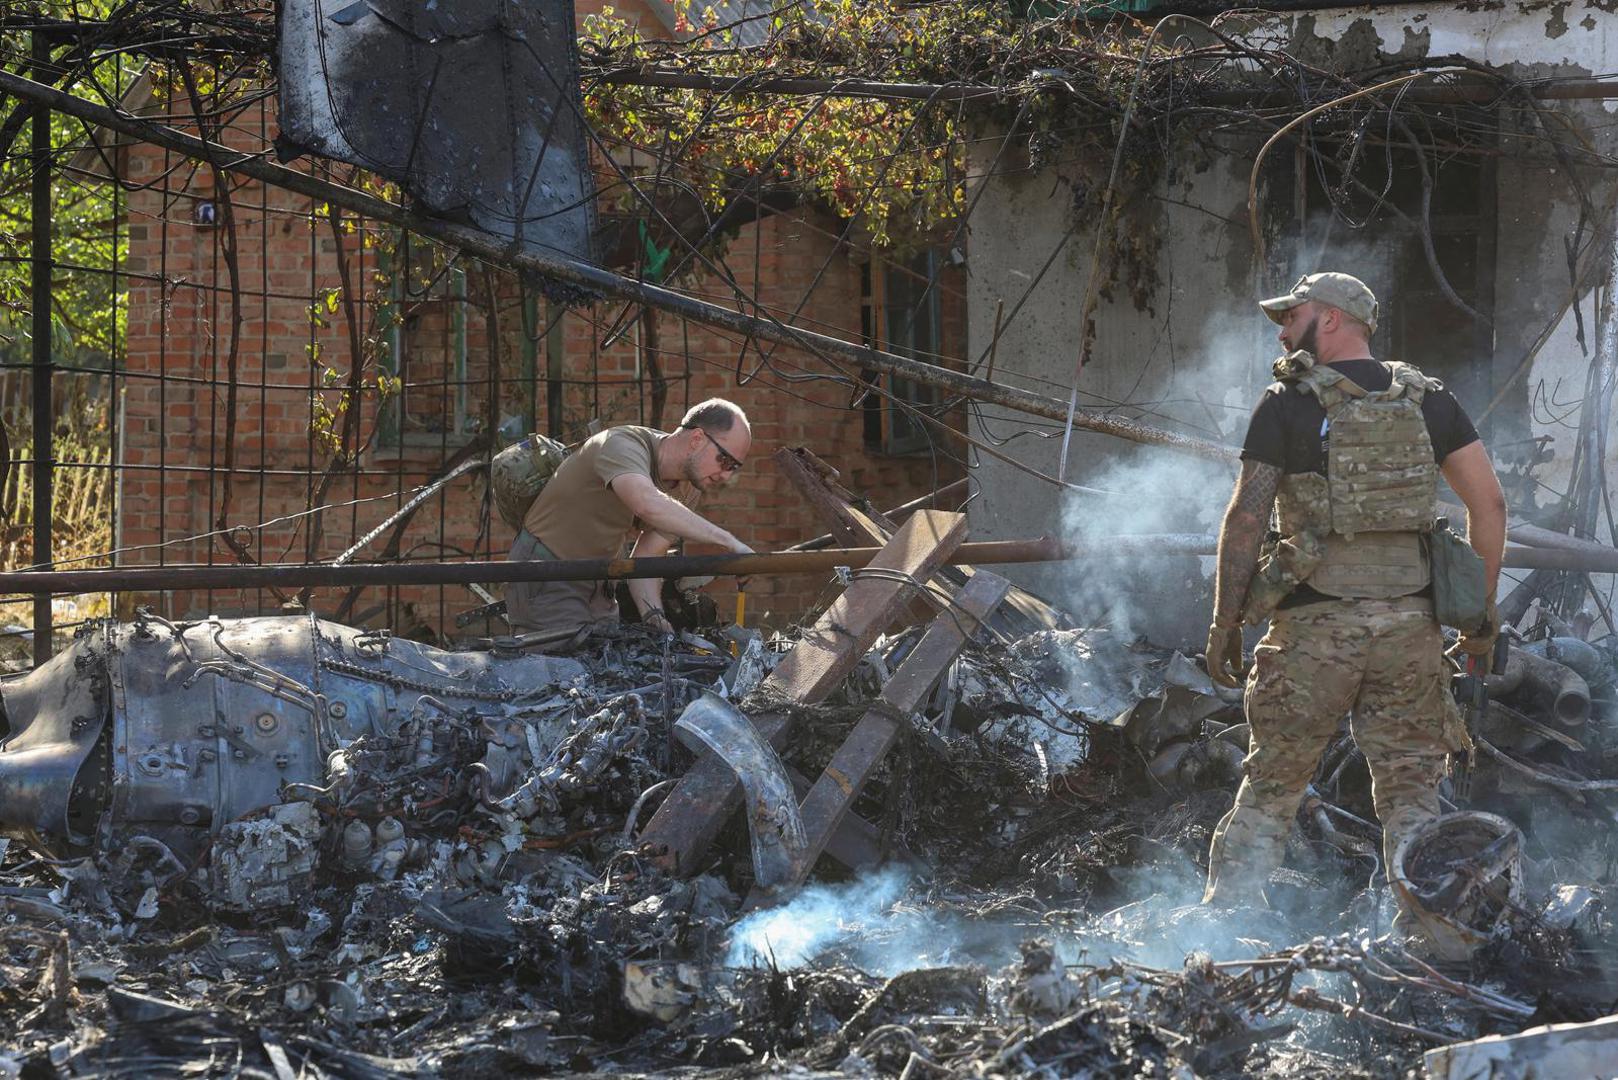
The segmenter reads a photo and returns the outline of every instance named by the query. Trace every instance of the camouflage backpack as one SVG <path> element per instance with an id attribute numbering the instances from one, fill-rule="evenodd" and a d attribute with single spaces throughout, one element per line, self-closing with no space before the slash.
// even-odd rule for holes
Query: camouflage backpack
<path id="1" fill-rule="evenodd" d="M 490 485 L 496 509 L 501 519 L 514 529 L 520 529 L 530 507 L 569 452 L 563 444 L 538 433 L 533 433 L 495 455 L 490 464 Z"/>

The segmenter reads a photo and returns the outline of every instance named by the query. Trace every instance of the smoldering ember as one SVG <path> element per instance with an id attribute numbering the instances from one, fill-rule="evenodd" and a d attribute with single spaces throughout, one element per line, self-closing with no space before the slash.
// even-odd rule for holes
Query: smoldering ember
<path id="1" fill-rule="evenodd" d="M 1618 375 L 1618 44 L 1608 0 L 1160 2 L 533 0 L 15 0 L 0 17 L 0 1077 L 632 1076 L 1544 1078 L 1618 1075 L 1618 532 L 1608 471 Z"/>

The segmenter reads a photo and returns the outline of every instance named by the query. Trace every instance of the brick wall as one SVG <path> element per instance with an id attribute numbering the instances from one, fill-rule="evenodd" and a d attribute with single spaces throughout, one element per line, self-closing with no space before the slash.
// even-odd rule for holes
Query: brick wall
<path id="1" fill-rule="evenodd" d="M 323 372 L 345 378 L 354 360 L 344 305 L 327 308 L 346 262 L 363 347 L 373 358 L 388 349 L 377 309 L 387 296 L 377 250 L 361 242 L 367 234 L 390 241 L 370 223 L 349 221 L 339 236 L 305 199 L 254 184 L 232 190 L 238 289 L 231 291 L 225 228 L 195 224 L 198 205 L 219 202 L 208 172 L 140 145 L 128 155 L 129 313 L 117 520 L 125 564 L 236 563 L 239 558 L 221 536 L 205 537 L 223 523 L 256 563 L 330 559 L 387 517 L 458 449 L 453 433 L 419 434 L 405 449 L 371 449 L 359 468 L 328 480 L 319 542 L 310 543 L 312 517 L 303 514 L 330 458 L 311 426 L 314 399 L 333 409 L 341 399 Z M 866 447 L 863 416 L 842 384 L 784 378 L 828 371 L 823 360 L 779 349 L 762 369 L 760 351 L 737 338 L 660 314 L 651 328 L 668 394 L 661 418 L 653 417 L 646 359 L 647 325 L 639 320 L 609 348 L 600 344 L 623 305 L 604 301 L 562 315 L 563 434 L 570 441 L 584 436 L 591 421 L 675 424 L 688 404 L 715 394 L 736 400 L 753 420 L 755 440 L 750 462 L 733 487 L 709 497 L 702 511 L 758 549 L 777 549 L 824 531 L 768 460 L 780 445 L 806 445 L 841 471 L 845 483 L 885 506 L 904 502 L 961 475 L 950 457 L 887 457 Z M 860 338 L 860 257 L 836 245 L 840 223 L 816 210 L 774 215 L 743 229 L 728 251 L 740 287 L 784 315 L 795 309 L 819 274 L 799 324 L 854 340 Z M 537 430 L 548 430 L 545 346 L 523 331 L 523 295 L 512 277 L 495 275 L 492 324 L 483 267 L 467 267 L 467 412 L 487 418 L 491 358 L 497 358 L 502 392 L 496 419 L 534 407 Z M 463 476 L 416 514 L 401 549 L 417 559 L 503 557 L 512 532 L 484 508 L 482 480 Z M 344 614 L 349 622 L 409 628 L 451 626 L 455 613 L 480 603 L 467 589 L 366 590 Z M 146 602 L 175 617 L 277 611 L 281 598 L 264 591 L 121 597 L 122 611 Z M 825 589 L 820 580 L 785 578 L 753 583 L 749 612 L 778 625 L 799 616 Z M 944 279 L 944 352 L 958 356 L 965 340 L 959 274 L 949 270 Z M 244 150 L 261 150 L 273 136 L 273 109 L 241 116 L 225 141 Z M 422 358 L 445 339 L 444 308 L 417 310 L 408 339 Z M 241 297 L 234 407 L 226 388 L 234 295 Z M 361 430 L 371 432 L 379 419 L 373 374 L 361 411 Z M 321 615 L 337 614 L 342 590 L 320 590 L 311 601 Z M 712 278 L 695 284 L 698 294 L 728 303 L 730 287 Z M 714 586 L 722 612 L 729 607 L 730 586 Z M 386 536 L 369 545 L 360 561 L 380 555 Z M 415 387 L 415 404 L 444 388 Z M 522 382 L 525 365 L 538 373 L 539 385 Z"/>

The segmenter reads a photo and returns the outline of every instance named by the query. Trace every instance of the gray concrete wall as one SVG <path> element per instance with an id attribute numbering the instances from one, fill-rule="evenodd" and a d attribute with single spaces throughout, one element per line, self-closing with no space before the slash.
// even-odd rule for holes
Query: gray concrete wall
<path id="1" fill-rule="evenodd" d="M 1161 223 L 1165 236 L 1159 286 L 1150 311 L 1137 311 L 1130 300 L 1100 301 L 1092 360 L 1079 381 L 1081 408 L 1117 409 L 1127 416 L 1224 441 L 1239 439 L 1256 393 L 1268 382 L 1268 363 L 1276 354 L 1269 323 L 1250 309 L 1245 230 L 1231 221 L 1246 197 L 1240 162 L 1229 159 L 1175 187 L 1172 197 L 1188 205 L 1163 204 Z M 1004 299 L 1008 313 L 996 352 L 996 377 L 1063 399 L 1072 385 L 1080 342 L 1079 323 L 1094 229 L 1083 225 L 1063 242 L 1073 223 L 1065 187 L 1044 172 L 995 181 L 996 195 L 978 204 L 969 229 L 971 357 L 989 349 L 996 305 Z M 1213 530 L 1234 476 L 1234 468 L 1076 430 L 1069 448 L 1067 480 L 1115 492 L 1110 495 L 1065 492 L 989 457 L 977 471 L 982 493 L 970 512 L 975 540 L 1057 534 L 1073 539 L 1114 533 Z M 1091 619 L 1103 614 L 1165 643 L 1190 642 L 1205 631 L 1206 612 L 1185 601 L 1208 591 L 1198 559 L 1131 567 L 1115 561 L 1023 567 L 1015 571 L 1019 582 Z M 1059 470 L 1061 427 L 986 407 L 973 422 L 974 436 L 994 441 L 1027 431 L 1006 447 L 1018 461 L 1051 476 Z M 1041 279 L 1039 272 L 1059 243 L 1063 250 Z M 1021 312 L 1010 310 L 1026 292 Z"/>
<path id="2" fill-rule="evenodd" d="M 1157 284 L 1144 311 L 1125 292 L 1097 306 L 1094 360 L 1077 381 L 1081 409 L 1109 409 L 1162 426 L 1238 444 L 1277 350 L 1272 327 L 1254 307 L 1258 296 L 1283 291 L 1305 267 L 1292 251 L 1276 250 L 1264 278 L 1254 275 L 1245 210 L 1251 148 L 1218 158 L 1202 172 L 1186 171 L 1154 193 L 1152 213 L 1162 237 Z M 1571 456 L 1572 416 L 1548 403 L 1580 399 L 1587 359 L 1572 340 L 1573 319 L 1556 317 L 1569 291 L 1563 237 L 1572 237 L 1578 214 L 1572 186 L 1553 161 L 1503 159 L 1499 162 L 1495 353 L 1475 359 L 1493 369 L 1464 403 L 1480 416 L 1535 342 L 1549 330 L 1549 342 L 1492 413 L 1485 435 L 1506 450 L 1534 434 L 1555 434 L 1559 458 L 1543 475 L 1552 484 Z M 972 214 L 968 240 L 970 357 L 987 353 L 999 302 L 1006 306 L 1006 326 L 996 350 L 996 377 L 1064 400 L 1073 384 L 1094 221 L 1080 223 L 1042 279 L 1041 267 L 1073 224 L 1071 189 L 1061 168 L 998 176 Z M 1246 31 L 1256 40 L 1276 41 L 1321 66 L 1354 69 L 1400 56 L 1458 54 L 1535 75 L 1594 75 L 1618 70 L 1618 17 L 1604 12 L 1605 0 L 1570 3 L 1511 2 L 1480 11 L 1421 4 L 1254 17 Z M 1067 481 L 1108 489 L 1111 495 L 1068 492 L 987 457 L 976 471 L 982 492 L 970 513 L 974 540 L 1058 533 L 1071 539 L 1130 532 L 1214 530 L 1235 471 L 1165 451 L 1075 431 L 1067 457 Z M 1087 619 L 1125 625 L 1161 644 L 1200 648 L 1209 614 L 1212 559 L 1189 559 L 1129 566 L 1108 562 L 1018 568 L 1015 579 Z M 1029 431 L 1005 447 L 1020 463 L 1054 476 L 1059 464 L 1060 427 L 986 407 L 971 422 L 974 436 L 992 441 Z M 1594 147 L 1613 152 L 1611 102 L 1555 104 Z M 1593 194 L 1603 207 L 1613 193 L 1611 179 L 1592 174 Z M 1583 307 L 1590 350 L 1595 348 L 1595 312 L 1588 296 Z M 997 143 L 988 140 L 972 171 L 983 174 Z M 1267 210 L 1283 223 L 1287 207 Z"/>

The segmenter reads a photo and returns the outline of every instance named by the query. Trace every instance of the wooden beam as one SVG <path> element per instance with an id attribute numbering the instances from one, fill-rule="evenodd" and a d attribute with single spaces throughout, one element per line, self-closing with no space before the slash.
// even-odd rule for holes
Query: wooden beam
<path id="1" fill-rule="evenodd" d="M 837 543 L 848 549 L 883 544 L 896 527 L 895 521 L 837 483 L 837 472 L 804 447 L 782 447 L 772 456 L 778 468 L 817 511 Z M 1006 602 L 995 614 L 991 625 L 1005 636 L 1016 639 L 1041 630 L 1060 628 L 1070 624 L 1067 615 L 1028 591 L 1014 585 Z M 977 571 L 970 565 L 942 567 L 934 583 L 952 594 Z"/>
<path id="2" fill-rule="evenodd" d="M 881 828 L 850 812 L 842 820 L 824 848 L 824 853 L 850 869 L 861 870 L 877 867 L 891 853 L 884 848 Z M 800 801 L 812 790 L 812 783 L 803 773 L 788 765 L 787 774 Z M 901 843 L 896 843 L 891 852 L 892 857 L 901 861 L 913 861 L 915 856 Z"/>
<path id="3" fill-rule="evenodd" d="M 1011 589 L 1010 582 L 986 571 L 978 571 L 965 586 L 949 609 L 939 613 L 921 640 L 890 677 L 880 697 L 881 704 L 867 711 L 835 754 L 802 803 L 801 813 L 808 842 L 792 886 L 801 885 L 844 821 L 872 774 L 902 733 L 908 717 L 918 710 L 970 640 Z M 746 906 L 755 906 L 759 899 L 756 891 Z"/>
<path id="4" fill-rule="evenodd" d="M 830 606 L 763 683 L 758 693 L 799 704 L 816 704 L 829 696 L 905 604 L 912 588 L 905 581 L 925 582 L 964 539 L 967 529 L 964 515 L 935 511 L 918 511 L 868 565 L 880 573 L 856 579 Z M 642 842 L 658 850 L 657 860 L 669 872 L 682 875 L 695 874 L 700 860 L 740 801 L 740 784 L 728 766 L 715 755 L 705 754 L 693 765 L 657 811 L 641 835 Z M 787 713 L 770 713 L 754 720 L 761 734 L 779 749 L 784 744 L 793 720 Z"/>
<path id="5" fill-rule="evenodd" d="M 799 491 L 819 515 L 839 544 L 844 547 L 861 547 L 884 543 L 895 527 L 892 520 L 879 511 L 867 513 L 856 507 L 858 497 L 836 482 L 836 473 L 828 474 L 828 466 L 804 447 L 781 447 L 773 456 L 776 466 Z"/>
<path id="6" fill-rule="evenodd" d="M 936 490 L 886 511 L 885 516 L 900 525 L 918 509 L 940 508 L 946 506 L 950 501 L 959 499 L 968 494 L 969 480 L 963 477 Z M 782 550 L 791 551 L 822 550 L 837 543 L 837 538 L 828 533 L 794 545 Z"/>

